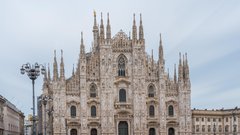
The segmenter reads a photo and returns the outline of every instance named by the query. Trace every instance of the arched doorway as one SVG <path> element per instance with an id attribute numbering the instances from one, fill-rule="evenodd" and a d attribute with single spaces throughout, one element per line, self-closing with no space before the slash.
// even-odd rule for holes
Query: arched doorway
<path id="1" fill-rule="evenodd" d="M 149 135 L 155 135 L 155 128 L 150 128 L 149 131 Z"/>
<path id="2" fill-rule="evenodd" d="M 97 135 L 97 129 L 93 128 L 92 130 L 91 128 L 91 135 Z"/>
<path id="3" fill-rule="evenodd" d="M 121 121 L 118 125 L 118 135 L 128 135 L 128 123 L 125 121 Z"/>
<path id="4" fill-rule="evenodd" d="M 169 128 L 168 131 L 168 135 L 175 135 L 175 131 L 174 128 Z"/>
<path id="5" fill-rule="evenodd" d="M 70 135 L 77 135 L 77 130 L 75 129 L 71 129 L 70 131 Z"/>

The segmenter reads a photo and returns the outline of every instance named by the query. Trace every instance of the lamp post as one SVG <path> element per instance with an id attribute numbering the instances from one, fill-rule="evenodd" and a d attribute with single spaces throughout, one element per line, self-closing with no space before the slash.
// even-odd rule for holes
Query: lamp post
<path id="1" fill-rule="evenodd" d="M 46 135 L 46 127 L 47 129 L 46 120 L 46 112 L 47 114 L 46 106 L 48 101 L 51 100 L 51 97 L 50 97 L 46 95 L 42 97 L 42 102 L 44 106 L 44 135 Z"/>
<path id="2" fill-rule="evenodd" d="M 40 70 L 41 70 L 41 74 L 45 74 L 46 70 L 44 66 L 40 64 L 36 63 L 33 65 L 32 65 L 28 63 L 24 64 L 23 64 L 20 70 L 21 72 L 21 74 L 25 74 L 25 72 L 26 72 L 28 76 L 32 81 L 33 98 L 33 135 L 36 135 L 36 131 L 35 120 L 36 122 L 35 113 L 35 94 L 34 87 L 35 81 L 40 74 Z"/>

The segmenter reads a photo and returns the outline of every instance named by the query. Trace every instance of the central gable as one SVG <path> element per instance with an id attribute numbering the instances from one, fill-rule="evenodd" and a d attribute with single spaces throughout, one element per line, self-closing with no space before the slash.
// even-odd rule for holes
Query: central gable
<path id="1" fill-rule="evenodd" d="M 112 38 L 112 46 L 113 52 L 131 52 L 132 50 L 132 44 L 130 39 L 127 35 L 126 33 L 121 30 Z"/>

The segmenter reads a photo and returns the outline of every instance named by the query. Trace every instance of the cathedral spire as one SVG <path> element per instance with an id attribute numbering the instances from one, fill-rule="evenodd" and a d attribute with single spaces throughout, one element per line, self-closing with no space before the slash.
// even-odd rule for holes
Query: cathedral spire
<path id="1" fill-rule="evenodd" d="M 110 41 L 111 37 L 111 28 L 110 24 L 109 13 L 107 13 L 107 26 L 106 31 L 107 29 L 106 36 L 107 40 Z"/>
<path id="2" fill-rule="evenodd" d="M 80 58 L 85 58 L 85 47 L 83 39 L 83 32 L 81 32 L 81 38 L 80 51 Z"/>
<path id="3" fill-rule="evenodd" d="M 104 31 L 104 27 L 102 14 L 101 12 L 101 18 L 100 31 L 100 42 L 103 43 L 105 38 Z"/>
<path id="4" fill-rule="evenodd" d="M 94 47 L 97 47 L 98 46 L 99 32 L 96 19 L 96 13 L 94 10 L 94 22 L 93 31 L 94 43 Z"/>
<path id="5" fill-rule="evenodd" d="M 50 83 L 51 80 L 50 69 L 49 62 L 48 64 L 48 80 Z"/>
<path id="6" fill-rule="evenodd" d="M 178 72 L 178 81 L 181 82 L 183 78 L 183 70 L 182 72 L 183 69 L 181 57 L 181 53 L 179 53 L 179 59 Z"/>
<path id="7" fill-rule="evenodd" d="M 176 68 L 176 64 L 174 64 L 174 83 L 178 82 L 177 81 Z"/>
<path id="8" fill-rule="evenodd" d="M 133 40 L 137 40 L 137 30 L 135 18 L 135 13 L 133 16 L 133 20 L 132 33 L 132 38 Z"/>
<path id="9" fill-rule="evenodd" d="M 64 67 L 63 54 L 63 50 L 61 50 L 61 57 L 60 70 L 60 79 L 61 81 L 65 80 L 65 72 Z"/>
<path id="10" fill-rule="evenodd" d="M 187 53 L 185 53 L 185 78 L 187 82 L 189 79 L 189 69 L 187 57 Z"/>
<path id="11" fill-rule="evenodd" d="M 57 81 L 58 79 L 58 68 L 56 56 L 56 50 L 54 50 L 54 57 L 53 70 L 53 81 Z"/>
<path id="12" fill-rule="evenodd" d="M 144 35 L 142 21 L 142 15 L 140 13 L 140 20 L 139 33 L 139 40 L 144 40 Z"/>
<path id="13" fill-rule="evenodd" d="M 164 68 L 165 64 L 164 59 L 163 49 L 162 40 L 161 34 L 160 32 L 160 36 L 159 49 L 159 63 L 161 72 L 164 72 Z"/>

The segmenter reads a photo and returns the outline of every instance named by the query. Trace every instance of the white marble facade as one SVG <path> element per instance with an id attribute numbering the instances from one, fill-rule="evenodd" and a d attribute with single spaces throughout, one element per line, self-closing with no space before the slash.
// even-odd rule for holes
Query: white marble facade
<path id="1" fill-rule="evenodd" d="M 165 62 L 163 52 L 163 43 L 160 35 L 158 60 L 154 60 L 152 55 L 148 55 L 144 49 L 150 45 L 145 46 L 145 42 L 142 19 L 140 14 L 140 23 L 136 27 L 135 14 L 133 19 L 132 34 L 128 35 L 124 32 L 120 30 L 115 36 L 111 36 L 111 29 L 109 15 L 108 15 L 106 27 L 104 26 L 102 16 L 100 22 L 100 26 L 97 25 L 96 13 L 94 13 L 93 36 L 93 42 L 91 51 L 86 53 L 82 33 L 79 58 L 76 70 L 73 70 L 71 78 L 65 78 L 64 70 L 63 52 L 61 52 L 60 70 L 59 72 L 55 52 L 53 66 L 53 76 L 50 75 L 50 69 L 45 76 L 43 87 L 43 95 L 49 95 L 54 99 L 47 104 L 48 113 L 47 118 L 48 127 L 47 132 L 51 132 L 55 135 L 65 135 L 66 133 L 70 135 L 158 135 L 188 135 L 192 134 L 191 90 L 191 86 L 189 76 L 189 70 L 187 58 L 187 54 L 180 55 L 178 67 L 174 66 L 174 76 L 170 77 L 168 73 L 165 69 Z"/>

